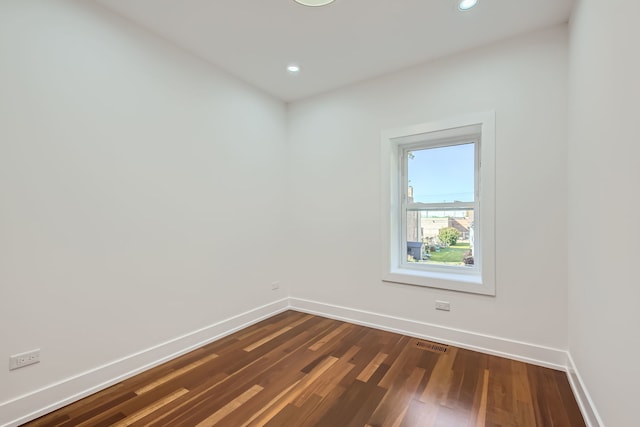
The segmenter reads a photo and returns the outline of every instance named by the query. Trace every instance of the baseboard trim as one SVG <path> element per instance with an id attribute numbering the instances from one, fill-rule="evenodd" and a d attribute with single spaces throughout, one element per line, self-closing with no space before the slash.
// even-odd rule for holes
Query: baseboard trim
<path id="1" fill-rule="evenodd" d="M 584 420 L 588 427 L 603 427 L 604 425 L 589 394 L 585 385 L 572 357 L 570 352 L 568 352 L 568 379 L 574 395 L 582 413 Z"/>
<path id="2" fill-rule="evenodd" d="M 459 347 L 559 370 L 567 371 L 567 355 L 566 351 L 508 339 L 428 323 L 351 308 L 297 298 L 289 298 L 289 305 L 294 310 L 309 313 L 383 330 L 435 341 Z"/>
<path id="3" fill-rule="evenodd" d="M 289 309 L 289 299 L 285 298 L 226 319 L 144 350 L 55 383 L 0 404 L 0 427 L 14 427 L 39 417 L 92 394 L 181 355 L 284 311 Z"/>

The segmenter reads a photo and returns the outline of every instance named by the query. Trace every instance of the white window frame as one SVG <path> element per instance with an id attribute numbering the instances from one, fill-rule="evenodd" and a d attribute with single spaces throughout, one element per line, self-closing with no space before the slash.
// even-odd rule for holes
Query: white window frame
<path id="1" fill-rule="evenodd" d="M 495 113 L 491 111 L 464 115 L 434 122 L 383 131 L 381 141 L 382 171 L 382 193 L 381 216 L 383 226 L 382 281 L 495 296 Z M 447 266 L 424 263 L 408 263 L 406 257 L 406 208 L 420 208 L 431 209 L 438 208 L 437 204 L 407 203 L 406 192 L 407 151 L 412 149 L 433 148 L 460 144 L 465 142 L 474 142 L 476 153 L 475 175 L 476 179 L 474 210 L 474 228 L 475 238 L 473 267 Z M 450 209 L 453 204 L 446 204 Z"/>

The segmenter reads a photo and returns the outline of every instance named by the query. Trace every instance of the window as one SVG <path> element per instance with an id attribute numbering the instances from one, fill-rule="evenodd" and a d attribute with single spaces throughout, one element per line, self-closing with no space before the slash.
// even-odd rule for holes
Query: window
<path id="1" fill-rule="evenodd" d="M 423 268 L 422 264 L 470 269 L 476 268 L 474 261 L 474 247 L 475 239 L 474 224 L 476 207 L 477 181 L 475 177 L 477 161 L 478 134 L 472 132 L 476 129 L 470 128 L 469 135 L 451 140 L 432 140 L 399 146 L 402 163 L 401 168 L 402 190 L 401 199 L 402 239 L 402 248 L 407 247 L 406 260 L 403 256 L 402 263 L 408 268 Z"/>
<path id="2" fill-rule="evenodd" d="M 494 238 L 494 160 L 495 121 L 493 112 L 475 114 L 437 122 L 383 132 L 382 143 L 383 173 L 383 196 L 382 209 L 384 245 L 383 256 L 383 280 L 387 281 L 491 295 L 495 295 Z"/>

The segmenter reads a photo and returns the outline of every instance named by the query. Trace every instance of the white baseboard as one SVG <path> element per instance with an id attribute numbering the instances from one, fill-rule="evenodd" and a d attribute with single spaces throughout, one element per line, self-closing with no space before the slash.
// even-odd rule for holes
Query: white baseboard
<path id="1" fill-rule="evenodd" d="M 601 419 L 582 379 L 571 355 L 571 353 L 568 353 L 568 378 L 574 395 L 582 413 L 587 427 L 604 427 L 604 424 Z"/>
<path id="2" fill-rule="evenodd" d="M 223 337 L 288 309 L 288 299 L 285 298 L 245 312 L 139 352 L 79 374 L 0 404 L 0 427 L 14 427 L 34 419 L 94 393 L 151 368 Z"/>
<path id="3" fill-rule="evenodd" d="M 490 354 L 563 371 L 567 371 L 567 355 L 566 351 L 498 337 L 407 319 L 313 301 L 296 298 L 289 298 L 291 309 L 388 331 L 439 342 L 484 353 Z"/>

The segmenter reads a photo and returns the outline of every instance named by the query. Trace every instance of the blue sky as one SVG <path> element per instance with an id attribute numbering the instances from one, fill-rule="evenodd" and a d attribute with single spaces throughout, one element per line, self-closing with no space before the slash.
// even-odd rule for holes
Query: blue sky
<path id="1" fill-rule="evenodd" d="M 414 202 L 428 203 L 462 201 L 473 201 L 474 193 L 474 144 L 464 144 L 460 145 L 412 151 L 414 159 L 408 158 L 408 172 L 409 184 L 414 190 Z"/>

